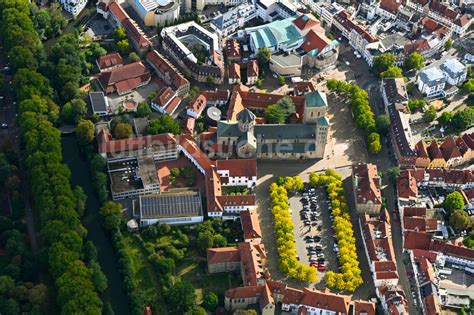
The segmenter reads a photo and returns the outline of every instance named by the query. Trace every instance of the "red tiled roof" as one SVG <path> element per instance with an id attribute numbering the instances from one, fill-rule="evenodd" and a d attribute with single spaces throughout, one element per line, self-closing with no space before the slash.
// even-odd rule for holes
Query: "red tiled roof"
<path id="1" fill-rule="evenodd" d="M 315 89 L 313 83 L 310 81 L 301 81 L 303 82 L 298 82 L 294 83 L 294 89 L 295 95 L 303 95 L 309 92 L 315 91 Z"/>
<path id="2" fill-rule="evenodd" d="M 380 280 L 393 279 L 398 279 L 398 275 L 397 272 L 391 271 L 387 271 L 389 272 L 377 272 L 376 274 L 376 278 Z"/>
<path id="3" fill-rule="evenodd" d="M 454 24 L 459 25 L 457 26 L 463 27 L 469 23 L 471 18 L 468 14 L 464 14 L 458 18 L 454 21 Z"/>
<path id="4" fill-rule="evenodd" d="M 231 262 L 239 262 L 240 260 L 240 252 L 237 246 L 232 246 L 234 247 L 211 248 L 210 247 L 207 251 L 207 260 L 208 264 L 228 263 Z"/>
<path id="5" fill-rule="evenodd" d="M 174 111 L 179 105 L 181 102 L 181 98 L 180 98 L 177 96 L 173 98 L 166 108 L 166 112 L 171 115 Z"/>
<path id="6" fill-rule="evenodd" d="M 415 178 L 409 170 L 405 170 L 400 173 L 400 174 L 399 178 L 397 182 L 397 189 L 399 198 L 403 198 L 407 199 L 416 197 L 418 193 L 418 189 L 416 180 Z"/>
<path id="7" fill-rule="evenodd" d="M 255 210 L 246 210 L 240 212 L 241 223 L 244 237 L 245 240 L 260 238 L 262 237 L 262 233 L 258 218 L 258 216 Z"/>
<path id="8" fill-rule="evenodd" d="M 102 131 L 99 135 L 98 141 L 100 153 L 116 153 L 128 151 L 133 150 L 137 150 L 152 146 L 161 146 L 165 147 L 172 146 L 176 146 L 176 139 L 174 135 L 167 133 L 165 134 L 151 135 L 139 137 L 134 137 L 126 139 L 115 140 L 111 140 L 111 136 L 109 137 L 110 132 L 106 131 Z"/>
<path id="9" fill-rule="evenodd" d="M 323 34 L 325 33 L 317 33 L 312 30 L 306 35 L 306 36 L 305 40 L 301 46 L 300 47 L 307 53 L 315 49 L 317 49 L 319 54 L 327 45 L 328 45 L 332 42 Z"/>
<path id="10" fill-rule="evenodd" d="M 380 8 L 384 9 L 384 10 L 389 12 L 392 14 L 396 15 L 398 12 L 399 8 L 402 4 L 400 0 L 381 0 L 380 4 Z"/>
<path id="11" fill-rule="evenodd" d="M 440 147 L 440 150 L 442 154 L 444 159 L 447 161 L 454 158 L 458 158 L 462 156 L 459 150 L 456 145 L 455 141 L 453 137 L 447 137 L 443 142 Z"/>
<path id="12" fill-rule="evenodd" d="M 195 97 L 193 101 L 188 105 L 188 108 L 193 109 L 193 110 L 197 115 L 199 117 L 204 109 L 205 109 L 207 103 L 207 99 L 206 98 L 203 94 L 199 94 L 199 95 Z"/>
<path id="13" fill-rule="evenodd" d="M 446 255 L 447 254 L 459 257 L 467 258 L 471 260 L 474 259 L 474 250 L 463 246 L 458 246 L 451 244 L 442 242 L 437 240 L 433 240 L 432 243 L 430 250 L 440 252 Z"/>
<path id="14" fill-rule="evenodd" d="M 123 9 L 121 5 L 114 1 L 108 5 L 108 9 L 117 19 L 120 23 L 121 23 L 129 17 L 125 11 Z"/>
<path id="15" fill-rule="evenodd" d="M 123 65 L 123 59 L 119 53 L 112 53 L 106 55 L 99 58 L 98 57 L 97 63 L 99 67 L 100 70 L 107 68 L 115 66 Z"/>
<path id="16" fill-rule="evenodd" d="M 413 249 L 413 254 L 415 258 L 419 258 L 423 257 L 428 259 L 431 263 L 436 263 L 437 253 L 425 250 L 419 249 Z"/>
<path id="17" fill-rule="evenodd" d="M 353 166 L 352 171 L 353 175 L 357 177 L 357 184 L 354 183 L 355 187 L 357 203 L 360 204 L 367 204 L 369 201 L 375 204 L 382 204 L 382 198 L 381 194 L 379 177 L 377 173 L 377 169 L 376 165 L 372 164 L 361 164 Z"/>
<path id="18" fill-rule="evenodd" d="M 419 217 L 405 217 L 403 221 L 404 227 L 407 230 L 413 230 L 423 232 L 429 232 L 436 231 L 437 229 L 437 221 L 438 220 L 434 219 Z"/>
<path id="19" fill-rule="evenodd" d="M 241 76 L 240 65 L 236 63 L 234 63 L 229 66 L 229 78 L 236 79 L 241 79 Z"/>
<path id="20" fill-rule="evenodd" d="M 229 93 L 230 94 L 228 90 L 217 89 L 215 90 L 207 90 L 201 93 L 206 97 L 206 100 L 210 102 L 213 101 L 227 101 L 229 97 Z"/>
<path id="21" fill-rule="evenodd" d="M 255 205 L 255 195 L 221 195 L 223 196 L 218 196 L 217 198 L 222 206 L 250 206 Z"/>
<path id="22" fill-rule="evenodd" d="M 301 299 L 304 297 L 305 294 L 306 293 L 298 289 L 292 288 L 287 288 L 285 292 L 284 297 L 282 303 L 289 304 L 300 304 Z"/>
<path id="23" fill-rule="evenodd" d="M 424 303 L 426 307 L 426 310 L 427 314 L 434 315 L 436 315 L 441 314 L 440 303 L 438 295 L 434 293 L 432 293 L 424 298 Z"/>
<path id="24" fill-rule="evenodd" d="M 258 64 L 256 60 L 252 60 L 248 62 L 247 67 L 247 77 L 258 77 L 259 73 L 259 68 Z"/>
<path id="25" fill-rule="evenodd" d="M 240 58 L 240 46 L 238 41 L 236 40 L 238 39 L 229 39 L 227 42 L 227 56 L 231 58 Z"/>
<path id="26" fill-rule="evenodd" d="M 251 286 L 247 286 L 234 288 L 229 290 L 225 291 L 225 297 L 231 299 L 238 299 L 256 297 L 260 295 L 261 294 L 264 287 L 262 286 L 257 285 L 253 285 Z"/>
<path id="27" fill-rule="evenodd" d="M 376 314 L 375 307 L 374 303 L 366 301 L 358 300 L 360 301 L 354 301 L 354 309 L 355 307 L 354 315 L 374 315 Z"/>
<path id="28" fill-rule="evenodd" d="M 257 163 L 256 159 L 230 159 L 228 160 L 216 160 L 216 167 L 217 171 L 222 171 L 226 170 L 229 171 L 229 177 L 242 177 L 244 176 L 249 177 L 257 176 Z"/>
<path id="29" fill-rule="evenodd" d="M 305 288 L 304 291 L 305 294 L 301 300 L 300 304 L 313 307 L 316 307 L 344 314 L 348 314 L 350 301 L 350 297 L 346 296 L 338 295 L 328 292 L 324 292 L 313 291 Z"/>
<path id="30" fill-rule="evenodd" d="M 433 32 L 440 27 L 438 23 L 427 16 L 424 16 L 420 21 L 421 25 L 426 29 L 431 32 Z"/>
<path id="31" fill-rule="evenodd" d="M 374 264 L 374 269 L 376 272 L 387 271 L 396 271 L 397 269 L 396 265 L 394 261 L 375 261 Z"/>
<path id="32" fill-rule="evenodd" d="M 429 42 L 425 39 L 419 39 L 421 40 L 416 40 L 412 42 L 405 44 L 404 48 L 404 52 L 405 54 L 409 54 L 415 52 L 422 52 L 430 48 Z"/>
<path id="33" fill-rule="evenodd" d="M 418 158 L 424 158 L 429 159 L 428 153 L 426 147 L 426 145 L 423 140 L 420 140 L 415 146 L 415 151 L 416 153 Z"/>
<path id="34" fill-rule="evenodd" d="M 464 141 L 468 147 L 472 150 L 474 150 L 474 133 L 470 133 L 472 134 L 465 134 L 461 136 Z"/>
<path id="35" fill-rule="evenodd" d="M 350 14 L 346 11 L 342 11 L 337 14 L 334 17 L 335 20 L 342 25 L 345 29 L 349 31 L 353 30 L 363 37 L 368 43 L 376 42 L 378 40 L 373 36 L 365 29 L 351 20 L 350 18 Z"/>
<path id="36" fill-rule="evenodd" d="M 153 100 L 154 103 L 158 105 L 163 107 L 164 106 L 172 99 L 175 94 L 175 92 L 169 87 L 163 87 L 158 93 L 154 99 Z"/>
<path id="37" fill-rule="evenodd" d="M 314 27 L 319 25 L 321 23 L 317 20 L 312 18 L 311 16 L 307 15 L 302 15 L 293 21 L 293 22 L 296 27 L 300 30 L 304 30 L 311 29 Z"/>
<path id="38" fill-rule="evenodd" d="M 441 15 L 451 20 L 453 20 L 457 17 L 458 13 L 452 9 L 447 5 L 446 4 L 435 1 L 434 0 L 431 4 L 431 8 L 432 10 L 437 12 Z"/>
<path id="39" fill-rule="evenodd" d="M 404 235 L 405 237 L 404 244 L 404 248 L 407 249 L 417 249 L 428 250 L 430 249 L 431 241 L 432 236 L 429 234 L 420 232 L 412 231 L 405 231 Z"/>
<path id="40" fill-rule="evenodd" d="M 258 280 L 264 277 L 263 261 L 266 257 L 266 255 L 262 244 L 254 244 L 250 242 L 242 242 L 237 245 L 240 251 L 241 259 L 241 268 L 243 272 L 243 285 L 249 286 L 256 285 Z"/>
<path id="41" fill-rule="evenodd" d="M 443 155 L 438 145 L 436 140 L 435 140 L 431 142 L 431 143 L 427 148 L 428 153 L 431 160 L 444 158 L 443 157 Z"/>
<path id="42" fill-rule="evenodd" d="M 153 45 L 136 23 L 131 19 L 125 19 L 125 20 L 121 22 L 126 31 L 128 36 L 141 48 Z"/>
<path id="43" fill-rule="evenodd" d="M 97 77 L 100 83 L 103 88 L 107 93 L 111 93 L 116 90 L 120 90 L 127 91 L 128 89 L 137 87 L 141 83 L 149 81 L 151 77 L 148 70 L 142 62 L 138 61 L 138 62 L 131 63 L 108 71 L 99 73 Z"/>
<path id="44" fill-rule="evenodd" d="M 155 50 L 153 50 L 146 55 L 146 60 L 158 71 L 165 77 L 168 78 L 171 83 L 177 89 L 184 85 L 189 85 L 189 83 L 173 65 L 164 57 Z"/>
<path id="45" fill-rule="evenodd" d="M 425 216 L 426 214 L 426 207 L 404 207 L 403 210 L 403 215 L 406 217 L 421 216 Z"/>

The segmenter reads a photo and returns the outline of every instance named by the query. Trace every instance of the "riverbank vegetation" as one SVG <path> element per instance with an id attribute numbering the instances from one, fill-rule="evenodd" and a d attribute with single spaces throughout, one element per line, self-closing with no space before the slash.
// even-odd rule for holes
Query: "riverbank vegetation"
<path id="1" fill-rule="evenodd" d="M 279 254 L 280 262 L 279 266 L 281 271 L 294 279 L 306 282 L 315 282 L 317 277 L 316 269 L 307 265 L 300 263 L 297 258 L 296 247 L 294 241 L 293 229 L 294 225 L 290 214 L 288 198 L 288 191 L 293 191 L 303 189 L 303 184 L 301 178 L 297 176 L 293 177 L 284 177 L 277 179 L 277 181 L 271 184 L 269 189 L 271 210 L 274 216 L 274 227 L 277 249 Z"/>
<path id="2" fill-rule="evenodd" d="M 69 183 L 70 171 L 62 161 L 60 134 L 55 125 L 58 121 L 59 108 L 55 100 L 67 101 L 71 99 L 62 85 L 58 93 L 51 87 L 50 82 L 43 74 L 48 73 L 55 77 L 57 83 L 66 78 L 57 74 L 72 74 L 77 72 L 69 68 L 70 62 L 65 60 L 61 63 L 45 62 L 45 56 L 41 42 L 30 16 L 30 7 L 28 1 L 1 1 L 0 6 L 0 25 L 3 29 L 2 40 L 5 49 L 10 56 L 13 49 L 20 51 L 17 47 L 23 47 L 24 57 L 33 62 L 26 68 L 22 64 L 15 72 L 13 78 L 13 87 L 19 107 L 18 121 L 21 131 L 24 166 L 29 176 L 35 211 L 38 215 L 42 248 L 40 252 L 41 261 L 45 263 L 56 287 L 56 300 L 63 314 L 102 314 L 102 303 L 98 293 L 104 289 L 104 281 L 94 281 L 101 278 L 99 266 L 90 259 L 86 259 L 84 239 L 87 232 L 80 221 L 79 201 L 84 201 L 84 196 L 78 196 Z M 72 52 L 63 51 L 64 60 Z"/>
<path id="3" fill-rule="evenodd" d="M 332 208 L 331 212 L 334 217 L 333 227 L 339 249 L 339 258 L 340 272 L 328 271 L 325 278 L 328 287 L 340 290 L 346 290 L 352 292 L 363 283 L 357 255 L 354 233 L 354 229 L 350 219 L 349 210 L 342 185 L 341 175 L 329 168 L 325 173 L 310 173 L 310 184 L 315 187 L 325 186 Z"/>

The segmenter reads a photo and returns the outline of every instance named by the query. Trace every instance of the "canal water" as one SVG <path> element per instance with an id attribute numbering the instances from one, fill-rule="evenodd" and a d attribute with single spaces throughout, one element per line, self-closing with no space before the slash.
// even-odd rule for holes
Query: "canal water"
<path id="1" fill-rule="evenodd" d="M 74 187 L 78 185 L 82 187 L 85 193 L 88 197 L 85 211 L 82 223 L 88 231 L 87 239 L 92 241 L 95 245 L 97 249 L 99 263 L 108 280 L 108 288 L 105 294 L 105 302 L 109 300 L 116 315 L 129 314 L 129 309 L 128 300 L 122 285 L 121 278 L 118 269 L 118 264 L 112 244 L 101 226 L 100 213 L 100 204 L 96 196 L 92 187 L 89 169 L 86 161 L 81 157 L 76 139 L 74 134 L 62 136 L 62 144 L 63 160 L 69 167 L 71 171 L 71 182 Z"/>

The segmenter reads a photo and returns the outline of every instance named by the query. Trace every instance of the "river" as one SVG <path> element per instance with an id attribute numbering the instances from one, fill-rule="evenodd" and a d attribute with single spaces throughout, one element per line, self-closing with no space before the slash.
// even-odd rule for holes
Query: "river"
<path id="1" fill-rule="evenodd" d="M 69 167 L 71 171 L 71 182 L 74 188 L 77 185 L 81 186 L 88 197 L 87 200 L 86 208 L 82 222 L 86 229 L 88 230 L 87 239 L 92 241 L 95 245 L 97 249 L 99 263 L 108 280 L 108 288 L 105 294 L 104 300 L 110 302 L 116 315 L 129 314 L 129 310 L 128 299 L 123 289 L 120 275 L 118 269 L 118 264 L 112 244 L 101 226 L 100 213 L 100 204 L 95 194 L 91 184 L 91 179 L 89 169 L 85 160 L 81 157 L 77 143 L 74 135 L 67 135 L 62 137 L 62 144 L 63 160 Z"/>

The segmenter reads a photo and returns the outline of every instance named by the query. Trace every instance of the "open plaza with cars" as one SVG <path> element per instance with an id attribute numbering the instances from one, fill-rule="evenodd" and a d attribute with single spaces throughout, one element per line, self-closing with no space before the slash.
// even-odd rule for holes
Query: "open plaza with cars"
<path id="1" fill-rule="evenodd" d="M 318 284 L 324 277 L 324 273 L 328 270 L 338 271 L 338 265 L 337 258 L 339 250 L 335 241 L 332 225 L 334 219 L 331 213 L 331 206 L 327 198 L 325 191 L 319 188 L 313 188 L 307 187 L 297 194 L 291 197 L 289 201 L 290 203 L 291 214 L 295 227 L 294 234 L 297 251 L 300 261 L 314 267 L 318 270 Z"/>

